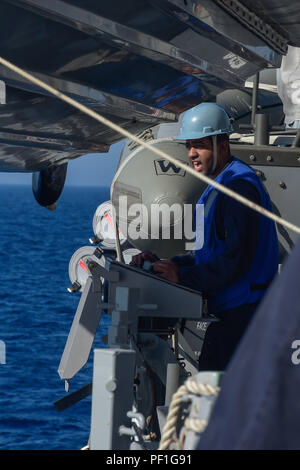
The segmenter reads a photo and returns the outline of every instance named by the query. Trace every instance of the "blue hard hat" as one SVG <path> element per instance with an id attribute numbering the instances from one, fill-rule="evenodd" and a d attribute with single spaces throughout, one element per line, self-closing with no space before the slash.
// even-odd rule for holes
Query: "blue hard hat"
<path id="1" fill-rule="evenodd" d="M 181 128 L 177 137 L 175 138 L 178 140 L 186 140 L 199 139 L 213 135 L 224 134 L 228 134 L 233 132 L 230 120 L 227 114 L 223 108 L 215 103 L 202 103 L 187 111 L 184 115 Z"/>

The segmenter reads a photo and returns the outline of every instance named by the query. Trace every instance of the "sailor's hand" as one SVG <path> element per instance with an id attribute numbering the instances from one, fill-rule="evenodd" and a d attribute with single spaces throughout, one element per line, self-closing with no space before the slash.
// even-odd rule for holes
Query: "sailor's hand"
<path id="1" fill-rule="evenodd" d="M 155 262 L 153 265 L 153 271 L 157 274 L 166 279 L 172 282 L 177 283 L 179 282 L 178 271 L 178 267 L 174 262 L 167 260 L 160 260 L 162 261 Z"/>
<path id="2" fill-rule="evenodd" d="M 150 261 L 152 264 L 160 259 L 153 253 L 149 251 L 145 251 L 145 252 L 140 253 L 137 255 L 133 256 L 132 261 L 131 259 L 130 265 L 135 266 L 141 268 L 143 265 L 145 261 Z"/>

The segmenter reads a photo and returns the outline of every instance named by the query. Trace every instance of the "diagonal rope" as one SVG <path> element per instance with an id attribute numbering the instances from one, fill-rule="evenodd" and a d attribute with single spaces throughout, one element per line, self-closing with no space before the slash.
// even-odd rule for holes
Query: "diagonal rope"
<path id="1" fill-rule="evenodd" d="M 138 144 L 176 165 L 200 180 L 213 187 L 232 198 L 276 222 L 297 233 L 300 234 L 300 227 L 291 223 L 267 210 L 259 205 L 254 203 L 246 198 L 208 177 L 197 172 L 193 169 L 185 164 L 182 163 L 166 153 L 143 141 L 134 135 L 113 122 L 73 99 L 29 73 L 13 64 L 0 56 L 0 63 L 11 70 L 58 98 L 62 100 L 98 121 L 114 130 L 125 137 L 134 141 Z"/>

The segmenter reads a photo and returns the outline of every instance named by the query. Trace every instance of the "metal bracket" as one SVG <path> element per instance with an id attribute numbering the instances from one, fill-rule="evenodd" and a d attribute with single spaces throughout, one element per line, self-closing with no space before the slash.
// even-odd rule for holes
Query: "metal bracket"
<path id="1" fill-rule="evenodd" d="M 69 380 L 71 378 L 85 365 L 88 359 L 101 316 L 101 310 L 98 305 L 99 299 L 99 291 L 95 287 L 93 278 L 89 277 L 84 288 L 71 328 L 68 337 L 58 370 L 61 379 Z"/>
<path id="2" fill-rule="evenodd" d="M 88 261 L 87 264 L 90 271 L 93 276 L 100 279 L 102 277 L 112 282 L 118 282 L 119 280 L 119 273 L 117 272 L 113 272 L 109 271 L 98 264 L 92 261 Z"/>

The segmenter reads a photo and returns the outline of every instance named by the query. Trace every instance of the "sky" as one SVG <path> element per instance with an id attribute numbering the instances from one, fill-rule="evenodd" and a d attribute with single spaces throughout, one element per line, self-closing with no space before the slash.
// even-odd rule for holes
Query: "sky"
<path id="1" fill-rule="evenodd" d="M 124 140 L 111 146 L 109 153 L 97 154 L 91 154 L 69 161 L 65 186 L 105 186 L 109 187 L 114 176 L 122 149 L 125 142 Z M 0 184 L 27 184 L 31 185 L 32 177 L 32 173 L 0 173 Z"/>

